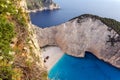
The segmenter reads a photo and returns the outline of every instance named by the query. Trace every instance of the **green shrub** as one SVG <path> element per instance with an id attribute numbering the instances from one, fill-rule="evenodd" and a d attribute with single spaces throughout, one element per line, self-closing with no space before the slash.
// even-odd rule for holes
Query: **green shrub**
<path id="1" fill-rule="evenodd" d="M 12 50 L 10 44 L 11 40 L 14 36 L 15 34 L 14 29 L 14 25 L 10 22 L 2 15 L 0 15 L 1 19 L 0 20 L 0 49 L 1 51 L 0 56 L 1 56 L 5 57 L 3 58 L 8 60 L 12 59 L 12 57 L 9 53 L 9 51 L 11 51 Z"/>
<path id="2" fill-rule="evenodd" d="M 27 24 L 26 21 L 26 17 L 21 14 L 23 14 L 22 10 L 18 7 L 18 5 L 16 6 L 17 1 L 21 1 L 19 0 L 0 0 L 0 80 L 14 80 L 11 78 L 15 76 L 14 75 L 18 72 L 15 72 L 13 65 L 14 56 L 9 52 L 13 51 L 10 45 L 12 41 L 12 37 L 13 39 L 16 35 L 15 31 L 17 26 L 18 29 L 18 25 L 20 29 L 22 25 L 22 29 L 23 27 L 24 29 Z M 13 79 L 16 80 L 18 79 Z"/>
<path id="3" fill-rule="evenodd" d="M 1 67 L 0 68 L 0 78 L 3 80 L 12 80 L 12 77 L 13 71 L 11 67 L 12 66 L 3 66 Z"/>

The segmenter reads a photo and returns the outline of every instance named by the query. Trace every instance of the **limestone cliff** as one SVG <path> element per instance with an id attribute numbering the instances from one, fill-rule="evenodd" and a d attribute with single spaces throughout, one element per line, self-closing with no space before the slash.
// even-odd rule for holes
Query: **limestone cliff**
<path id="1" fill-rule="evenodd" d="M 29 11 L 35 12 L 36 11 L 48 10 L 59 9 L 60 8 L 57 4 L 52 1 L 54 0 L 26 0 Z"/>
<path id="2" fill-rule="evenodd" d="M 91 52 L 100 59 L 101 59 L 119 68 L 120 68 L 120 43 L 119 26 L 117 28 L 115 25 L 120 25 L 118 24 L 120 23 L 116 21 L 111 19 L 103 18 L 97 16 L 89 15 L 84 15 L 77 17 L 67 22 L 57 26 L 55 26 L 48 28 L 41 29 L 36 27 L 36 31 L 38 36 L 39 42 L 40 47 L 43 47 L 49 45 L 55 45 L 59 47 L 66 53 L 73 56 L 80 57 L 84 57 L 85 53 L 85 51 L 87 51 Z M 106 26 L 109 25 L 111 24 L 111 26 Z M 117 23 L 115 24 L 113 23 Z"/>

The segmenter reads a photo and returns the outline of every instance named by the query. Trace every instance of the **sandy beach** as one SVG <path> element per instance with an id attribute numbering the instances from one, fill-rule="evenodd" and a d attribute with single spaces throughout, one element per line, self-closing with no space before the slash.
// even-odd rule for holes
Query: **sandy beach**
<path id="1" fill-rule="evenodd" d="M 50 70 L 63 55 L 65 53 L 63 52 L 62 51 L 59 47 L 51 46 L 50 47 L 46 47 L 42 49 L 42 56 L 44 60 L 45 66 L 46 66 L 48 71 L 50 71 Z"/>

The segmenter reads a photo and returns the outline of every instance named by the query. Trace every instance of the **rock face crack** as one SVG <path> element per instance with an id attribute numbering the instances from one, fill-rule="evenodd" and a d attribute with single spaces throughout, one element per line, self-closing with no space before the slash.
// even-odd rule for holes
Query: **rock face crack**
<path id="1" fill-rule="evenodd" d="M 85 17 L 87 18 L 81 18 L 81 20 L 78 18 L 73 19 L 67 22 L 57 26 L 55 26 L 48 28 L 41 29 L 36 27 L 36 32 L 38 36 L 37 39 L 38 37 L 39 42 L 39 46 L 42 47 L 48 45 L 55 45 L 61 48 L 63 52 L 64 52 L 70 55 L 77 57 L 84 57 L 86 51 L 92 52 L 98 58 L 110 63 L 111 64 L 119 68 L 120 68 L 120 39 L 119 35 L 113 30 L 114 29 L 108 30 L 108 26 L 103 23 L 98 19 L 94 19 L 90 17 Z"/>

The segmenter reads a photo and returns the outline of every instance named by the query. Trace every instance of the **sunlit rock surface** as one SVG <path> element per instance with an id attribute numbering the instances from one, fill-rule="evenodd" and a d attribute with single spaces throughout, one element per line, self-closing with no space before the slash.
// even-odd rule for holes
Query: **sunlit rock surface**
<path id="1" fill-rule="evenodd" d="M 85 51 L 87 51 L 91 52 L 98 57 L 98 58 L 110 63 L 111 64 L 119 68 L 120 68 L 120 43 L 119 41 L 114 43 L 111 42 L 111 37 L 117 38 L 119 35 L 113 30 L 109 30 L 109 27 L 102 23 L 100 20 L 91 18 L 90 17 L 86 17 L 82 19 L 78 19 L 80 18 L 78 17 L 60 25 L 48 28 L 44 28 L 44 29 L 36 27 L 36 33 L 38 36 L 39 43 L 40 47 L 43 47 L 49 45 L 55 45 L 61 48 L 63 52 L 73 56 L 80 57 L 84 57 L 85 53 Z"/>

